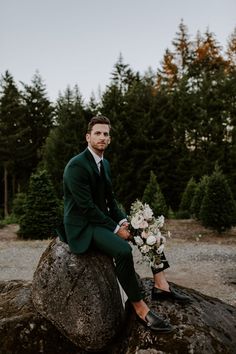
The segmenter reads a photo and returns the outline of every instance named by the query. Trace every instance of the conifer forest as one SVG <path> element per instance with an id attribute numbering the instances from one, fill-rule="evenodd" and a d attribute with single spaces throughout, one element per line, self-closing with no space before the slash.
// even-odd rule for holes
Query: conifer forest
<path id="1" fill-rule="evenodd" d="M 191 39 L 185 24 L 181 22 L 172 42 L 163 54 L 162 62 L 155 68 L 148 68 L 144 74 L 133 71 L 131 66 L 120 55 L 111 73 L 109 83 L 97 99 L 94 94 L 86 104 L 79 90 L 79 83 L 74 87 L 69 86 L 60 94 L 55 102 L 50 101 L 44 81 L 39 72 L 32 73 L 32 81 L 28 83 L 17 83 L 9 71 L 1 73 L 0 98 L 0 220 L 12 213 L 15 199 L 28 192 L 31 178 L 38 171 L 45 170 L 55 193 L 56 198 L 61 202 L 63 195 L 62 182 L 63 170 L 69 159 L 83 150 L 86 146 L 85 135 L 88 122 L 92 116 L 101 114 L 110 118 L 112 126 L 111 136 L 112 140 L 105 154 L 111 165 L 114 190 L 118 200 L 127 210 L 135 199 L 142 198 L 145 190 L 150 182 L 150 176 L 155 179 L 165 201 L 165 208 L 177 212 L 183 204 L 183 195 L 190 180 L 197 185 L 207 176 L 221 172 L 230 189 L 233 200 L 236 200 L 236 29 L 230 34 L 226 48 L 222 48 L 214 34 L 208 30 L 203 34 L 198 33 Z"/>

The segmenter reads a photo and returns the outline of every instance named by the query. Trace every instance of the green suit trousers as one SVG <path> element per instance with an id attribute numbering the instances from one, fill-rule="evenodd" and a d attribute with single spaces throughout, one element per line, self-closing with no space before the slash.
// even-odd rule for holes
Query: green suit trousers
<path id="1" fill-rule="evenodd" d="M 117 277 L 120 283 L 128 298 L 131 302 L 135 302 L 141 300 L 142 296 L 138 283 L 135 272 L 132 251 L 132 249 L 128 242 L 124 240 L 109 230 L 101 227 L 95 227 L 93 235 L 92 246 L 100 250 L 104 253 L 114 258 L 115 264 L 115 269 Z"/>

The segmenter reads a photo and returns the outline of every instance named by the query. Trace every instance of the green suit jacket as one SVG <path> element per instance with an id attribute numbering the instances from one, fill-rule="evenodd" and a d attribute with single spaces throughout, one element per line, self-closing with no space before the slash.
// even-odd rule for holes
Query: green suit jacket
<path id="1" fill-rule="evenodd" d="M 109 162 L 105 158 L 103 161 L 105 176 L 105 195 L 101 195 L 101 189 L 99 192 L 100 175 L 95 161 L 90 151 L 87 149 L 70 160 L 65 168 L 63 177 L 64 197 L 64 232 L 59 233 L 61 240 L 68 243 L 70 248 L 73 253 L 84 253 L 88 248 L 91 242 L 95 227 L 98 226 L 114 231 L 119 221 L 127 217 L 119 208 L 115 199 L 112 186 Z M 103 212 L 99 206 L 102 203 L 101 198 L 106 201 L 107 211 Z"/>

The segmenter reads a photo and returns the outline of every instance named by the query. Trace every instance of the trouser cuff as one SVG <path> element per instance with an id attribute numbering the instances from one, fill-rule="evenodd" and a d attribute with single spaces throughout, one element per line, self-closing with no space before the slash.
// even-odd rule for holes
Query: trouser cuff
<path id="1" fill-rule="evenodd" d="M 152 273 L 155 274 L 159 273 L 170 267 L 170 266 L 165 256 L 164 251 L 161 255 L 161 262 L 163 266 L 161 267 L 151 267 Z"/>

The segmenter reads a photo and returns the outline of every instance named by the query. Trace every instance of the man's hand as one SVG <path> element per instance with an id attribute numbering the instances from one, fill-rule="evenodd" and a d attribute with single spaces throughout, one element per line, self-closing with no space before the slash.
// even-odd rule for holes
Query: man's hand
<path id="1" fill-rule="evenodd" d="M 126 227 L 128 230 L 129 224 L 129 222 L 127 221 L 125 221 L 120 225 Z"/>
<path id="2" fill-rule="evenodd" d="M 126 225 L 126 222 L 122 224 L 117 232 L 117 235 L 123 239 L 127 240 L 128 238 L 129 240 L 130 235 L 130 231 L 128 229 L 128 225 Z"/>

